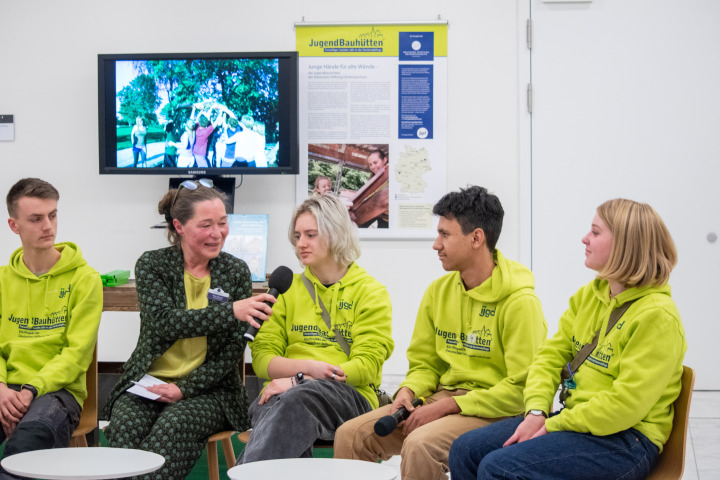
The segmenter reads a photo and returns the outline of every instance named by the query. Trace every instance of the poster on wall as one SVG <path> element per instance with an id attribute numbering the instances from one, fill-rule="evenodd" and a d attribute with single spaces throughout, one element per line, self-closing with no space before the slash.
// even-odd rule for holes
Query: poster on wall
<path id="1" fill-rule="evenodd" d="M 299 79 L 300 114 L 300 173 L 297 177 L 297 203 L 309 196 L 329 192 L 342 200 L 359 229 L 361 238 L 433 238 L 436 233 L 432 207 L 446 191 L 447 117 L 447 25 L 443 23 L 406 25 L 324 25 L 296 24 L 296 47 L 300 56 Z"/>
<path id="2" fill-rule="evenodd" d="M 245 261 L 251 273 L 252 282 L 266 282 L 266 272 L 268 240 L 269 215 L 265 214 L 254 215 L 246 214 L 228 214 L 229 231 L 222 250 Z"/>

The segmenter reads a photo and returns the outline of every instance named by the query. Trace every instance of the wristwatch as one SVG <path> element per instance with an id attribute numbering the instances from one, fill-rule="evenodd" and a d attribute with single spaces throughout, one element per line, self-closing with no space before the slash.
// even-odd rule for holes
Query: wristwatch
<path id="1" fill-rule="evenodd" d="M 547 418 L 547 414 L 543 411 L 538 409 L 531 409 L 533 410 L 529 410 L 525 415 L 525 416 L 529 415 L 542 416 L 546 418 Z"/>
<path id="2" fill-rule="evenodd" d="M 33 395 L 33 399 L 37 397 L 38 395 L 38 390 L 33 385 L 29 384 L 24 384 L 21 386 L 21 390 L 26 390 L 30 391 Z"/>
<path id="3" fill-rule="evenodd" d="M 302 384 L 304 381 L 304 376 L 302 372 L 298 372 L 296 375 L 295 380 L 296 378 L 296 384 Z"/>

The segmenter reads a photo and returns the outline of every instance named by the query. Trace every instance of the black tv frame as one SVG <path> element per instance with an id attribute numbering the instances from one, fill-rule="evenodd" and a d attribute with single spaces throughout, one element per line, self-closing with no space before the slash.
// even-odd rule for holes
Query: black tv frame
<path id="1" fill-rule="evenodd" d="M 98 54 L 99 172 L 101 174 L 142 175 L 182 175 L 203 176 L 256 175 L 299 174 L 298 111 L 298 53 L 293 51 L 275 52 L 225 52 L 203 53 L 149 53 L 127 54 Z M 117 135 L 115 61 L 152 60 L 179 60 L 246 59 L 277 58 L 279 63 L 278 88 L 279 94 L 278 116 L 280 127 L 279 148 L 278 157 L 286 160 L 277 167 L 232 167 L 180 168 L 176 167 L 124 168 L 117 167 Z"/>

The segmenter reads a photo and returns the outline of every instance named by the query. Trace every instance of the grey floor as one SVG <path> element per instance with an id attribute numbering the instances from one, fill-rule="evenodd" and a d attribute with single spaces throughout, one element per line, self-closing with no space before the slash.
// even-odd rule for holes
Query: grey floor
<path id="1" fill-rule="evenodd" d="M 691 401 L 685 469 L 683 480 L 715 480 L 720 479 L 720 391 L 695 391 Z"/>

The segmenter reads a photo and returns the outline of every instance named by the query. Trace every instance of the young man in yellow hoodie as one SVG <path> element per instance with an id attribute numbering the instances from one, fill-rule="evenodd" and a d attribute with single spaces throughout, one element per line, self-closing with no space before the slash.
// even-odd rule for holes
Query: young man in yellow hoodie
<path id="1" fill-rule="evenodd" d="M 0 424 L 0 443 L 6 441 L 3 455 L 8 456 L 27 451 L 50 448 L 67 447 L 73 431 L 78 422 L 83 402 L 86 397 L 85 373 L 92 360 L 103 303 L 101 280 L 97 272 L 87 264 L 77 246 L 69 242 L 56 244 L 58 191 L 49 183 L 35 178 L 26 178 L 16 182 L 7 195 L 10 229 L 20 236 L 22 247 L 12 253 L 9 265 L 0 267 Z M 5 472 L 0 467 L 0 479 L 17 478 Z"/>
<path id="2" fill-rule="evenodd" d="M 495 247 L 501 231 L 504 212 L 499 199 L 482 187 L 473 186 L 446 195 L 434 206 L 433 213 L 439 215 L 438 236 L 433 247 L 448 274 L 434 281 L 427 289 L 418 312 L 415 328 L 407 354 L 410 369 L 396 394 L 393 404 L 370 412 L 345 423 L 336 432 L 334 454 L 336 458 L 351 458 L 369 461 L 386 460 L 393 455 L 402 454 L 401 475 L 404 480 L 423 479 L 445 479 L 448 468 L 448 454 L 453 441 L 461 434 L 523 411 L 522 393 L 529 365 L 547 335 L 547 327 L 539 301 L 534 291 L 534 277 L 530 270 L 518 263 L 507 259 Z M 378 419 L 403 407 L 411 412 L 407 420 L 389 435 L 381 437 L 374 433 L 374 426 Z M 411 401 L 420 397 L 426 398 L 423 406 L 413 408 Z"/>

